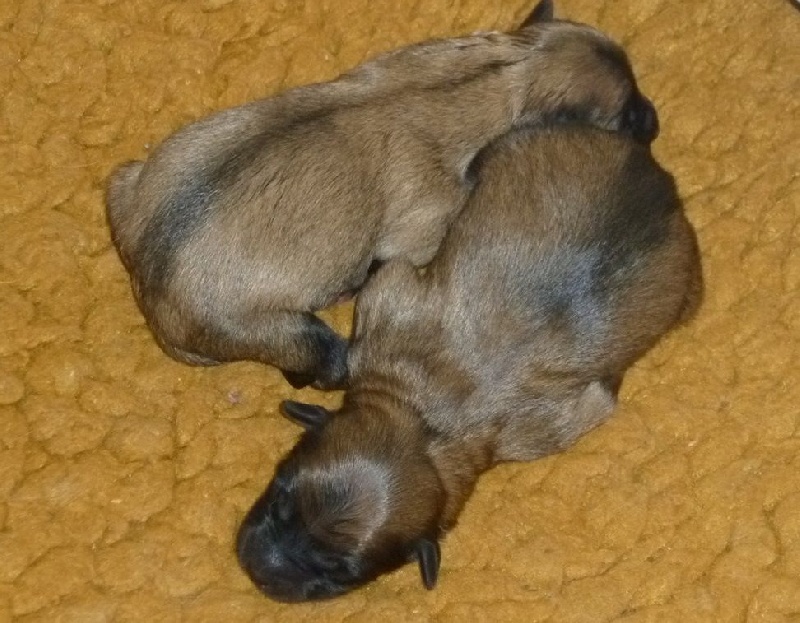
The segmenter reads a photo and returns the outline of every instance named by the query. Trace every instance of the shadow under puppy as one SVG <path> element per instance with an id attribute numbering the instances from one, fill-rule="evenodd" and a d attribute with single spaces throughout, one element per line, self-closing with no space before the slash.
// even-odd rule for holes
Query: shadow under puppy
<path id="1" fill-rule="evenodd" d="M 553 19 L 551 0 L 540 2 L 519 30 L 426 42 L 383 54 L 331 82 L 296 88 L 279 95 L 214 114 L 188 126 L 166 139 L 145 162 L 135 161 L 121 166 L 110 177 L 106 207 L 114 243 L 131 277 L 134 296 L 160 346 L 171 356 L 189 363 L 206 365 L 235 360 L 255 360 L 277 366 L 296 388 L 313 382 L 319 387 L 339 387 L 346 375 L 346 341 L 313 314 L 363 285 L 372 264 L 399 257 L 421 267 L 429 262 L 474 185 L 473 158 L 492 140 L 519 125 L 577 120 L 651 141 L 659 131 L 653 105 L 639 92 L 625 52 L 607 37 L 589 26 Z"/>
<path id="2" fill-rule="evenodd" d="M 263 592 L 277 599 L 291 601 L 328 597 L 348 591 L 417 557 L 426 587 L 435 585 L 439 564 L 438 539 L 454 525 L 480 474 L 499 462 L 530 460 L 563 450 L 611 415 L 624 372 L 669 330 L 692 316 L 701 299 L 702 279 L 695 234 L 685 216 L 672 177 L 655 162 L 648 148 L 619 135 L 589 128 L 565 127 L 518 132 L 500 140 L 486 151 L 474 194 L 446 237 L 440 252 L 423 274 L 399 259 L 382 267 L 357 298 L 354 340 L 349 354 L 350 387 L 338 412 L 296 402 L 283 402 L 284 413 L 309 429 L 278 467 L 272 483 L 247 515 L 239 532 L 237 548 L 241 565 Z"/>

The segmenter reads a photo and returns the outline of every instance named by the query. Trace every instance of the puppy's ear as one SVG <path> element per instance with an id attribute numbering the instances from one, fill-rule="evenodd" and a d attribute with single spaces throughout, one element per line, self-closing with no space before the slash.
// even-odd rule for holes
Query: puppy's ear
<path id="1" fill-rule="evenodd" d="M 321 406 L 293 401 L 289 400 L 281 401 L 280 408 L 281 412 L 290 420 L 308 430 L 320 430 L 329 420 L 332 414 L 328 410 Z"/>
<path id="2" fill-rule="evenodd" d="M 655 107 L 649 99 L 638 93 L 633 93 L 624 106 L 620 121 L 620 130 L 632 136 L 634 140 L 645 145 L 652 143 L 659 134 L 660 128 L 658 115 Z"/>
<path id="3" fill-rule="evenodd" d="M 438 577 L 441 559 L 441 554 L 439 542 L 422 537 L 415 546 L 415 552 L 418 562 L 421 574 L 422 581 L 427 590 L 431 590 L 435 587 Z"/>
<path id="4" fill-rule="evenodd" d="M 553 0 L 541 0 L 532 11 L 520 26 L 521 29 L 526 28 L 536 23 L 540 23 L 553 21 L 554 17 L 554 11 Z"/>

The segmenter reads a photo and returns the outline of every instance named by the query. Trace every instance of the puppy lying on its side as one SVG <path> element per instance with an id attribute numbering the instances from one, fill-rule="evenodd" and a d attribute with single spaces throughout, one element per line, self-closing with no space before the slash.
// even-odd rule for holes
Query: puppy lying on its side
<path id="1" fill-rule="evenodd" d="M 408 262 L 394 261 L 381 268 L 359 296 L 356 306 L 356 328 L 349 358 L 350 386 L 340 411 L 332 414 L 318 406 L 284 402 L 284 412 L 309 430 L 278 467 L 274 480 L 246 517 L 238 537 L 238 555 L 243 568 L 267 595 L 286 601 L 328 597 L 348 591 L 416 557 L 428 589 L 435 585 L 439 564 L 438 539 L 454 525 L 480 474 L 498 462 L 529 460 L 562 450 L 610 416 L 624 372 L 671 328 L 691 317 L 701 299 L 701 271 L 694 232 L 684 215 L 672 178 L 654 161 L 648 149 L 621 136 L 589 128 L 563 128 L 520 132 L 503 138 L 486 151 L 475 192 L 446 237 L 441 250 L 422 276 Z"/>
<path id="2" fill-rule="evenodd" d="M 167 139 L 146 161 L 126 163 L 112 175 L 107 193 L 108 216 L 115 245 L 131 277 L 134 295 L 160 346 L 176 359 L 199 365 L 236 360 L 256 360 L 278 366 L 294 386 L 339 387 L 346 375 L 346 342 L 312 313 L 362 285 L 372 264 L 400 256 L 418 267 L 429 262 L 474 184 L 472 162 L 478 150 L 517 125 L 577 120 L 651 141 L 659 130 L 653 106 L 639 91 L 625 53 L 605 36 L 591 27 L 552 19 L 552 0 L 543 0 L 518 31 L 427 42 L 381 55 L 331 82 L 293 89 L 280 95 L 221 112 L 188 126 Z"/>

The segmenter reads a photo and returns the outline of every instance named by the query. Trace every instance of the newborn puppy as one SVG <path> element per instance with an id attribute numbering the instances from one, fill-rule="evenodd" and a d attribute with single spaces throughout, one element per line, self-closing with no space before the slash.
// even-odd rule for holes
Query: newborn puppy
<path id="1" fill-rule="evenodd" d="M 428 264 L 474 184 L 472 161 L 479 149 L 516 126 L 573 120 L 628 134 L 649 143 L 659 131 L 654 107 L 639 91 L 625 53 L 605 35 L 587 26 L 552 19 L 552 1 L 544 0 L 517 31 L 426 42 L 379 56 L 333 81 L 290 90 L 280 95 L 218 113 L 192 124 L 167 139 L 146 161 L 126 163 L 110 177 L 106 208 L 114 242 L 131 277 L 134 295 L 159 344 L 171 356 L 189 363 L 206 365 L 235 360 L 255 360 L 278 366 L 296 388 L 314 382 L 319 387 L 339 387 L 346 375 L 346 342 L 312 313 L 362 286 L 370 266 L 399 256 L 418 266 Z"/>
<path id="2" fill-rule="evenodd" d="M 694 314 L 701 297 L 701 271 L 694 232 L 684 215 L 672 178 L 654 161 L 648 149 L 625 137 L 594 129 L 564 126 L 547 130 L 523 130 L 501 139 L 484 154 L 476 190 L 443 242 L 442 249 L 423 274 L 401 259 L 383 266 L 359 295 L 356 305 L 356 327 L 349 357 L 350 387 L 335 415 L 312 405 L 284 402 L 285 413 L 309 429 L 278 467 L 273 482 L 245 518 L 238 539 L 238 554 L 242 567 L 265 593 L 281 601 L 331 597 L 356 587 L 412 559 L 418 559 L 426 587 L 435 585 L 439 558 L 437 540 L 454 525 L 480 474 L 499 462 L 535 459 L 564 449 L 611 415 L 624 372 L 668 331 Z"/>

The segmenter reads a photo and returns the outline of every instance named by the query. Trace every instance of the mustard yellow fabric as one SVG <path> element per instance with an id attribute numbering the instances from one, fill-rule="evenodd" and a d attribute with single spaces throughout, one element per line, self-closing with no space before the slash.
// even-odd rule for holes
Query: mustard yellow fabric
<path id="1" fill-rule="evenodd" d="M 597 25 L 627 45 L 645 93 L 657 102 L 663 127 L 654 152 L 675 175 L 700 238 L 707 283 L 707 298 L 695 323 L 669 337 L 628 374 L 615 417 L 563 455 L 534 463 L 503 466 L 483 477 L 456 530 L 444 542 L 440 586 L 426 593 L 412 565 L 351 595 L 323 604 L 280 606 L 259 595 L 237 567 L 232 544 L 238 521 L 269 479 L 274 465 L 298 436 L 298 429 L 275 413 L 278 400 L 291 397 L 336 405 L 338 395 L 292 390 L 273 369 L 246 363 L 201 370 L 173 362 L 158 349 L 137 310 L 104 220 L 103 182 L 114 164 L 138 156 L 183 124 L 216 109 L 270 94 L 286 87 L 333 77 L 371 54 L 425 38 L 512 26 L 532 6 L 520 0 L 91 0 L 2 0 L 0 9 L 0 622 L 278 622 L 506 621 L 510 622 L 791 621 L 800 616 L 800 120 L 800 12 L 782 0 L 562 0 L 557 14 Z M 350 306 L 327 314 L 341 331 L 349 330 Z"/>

